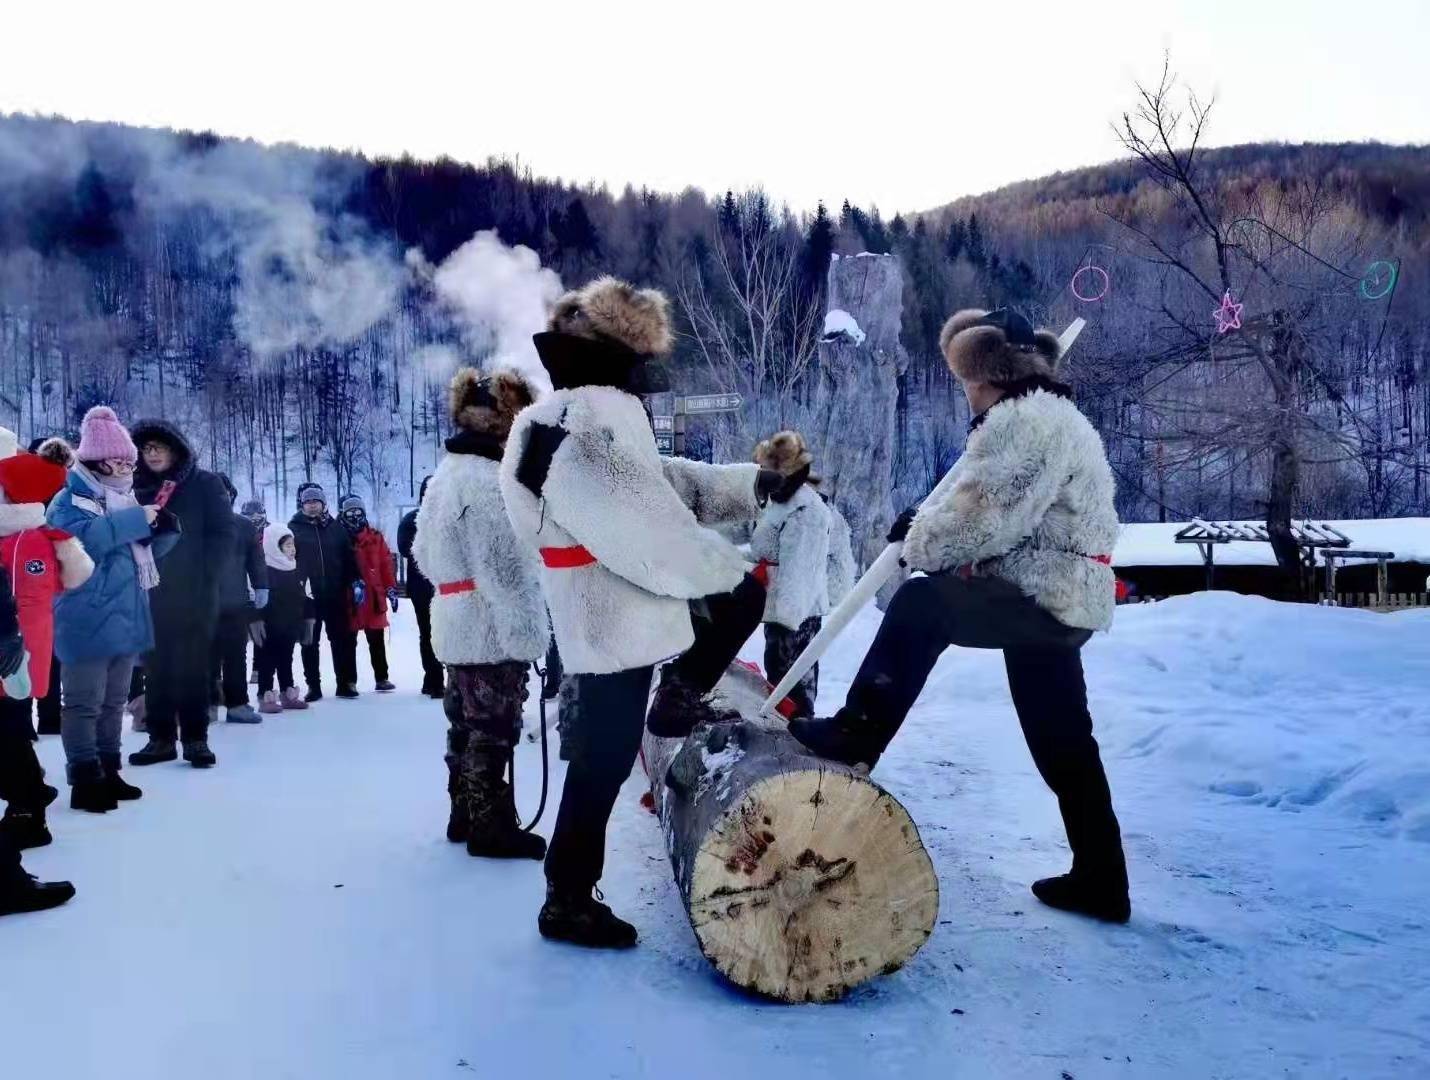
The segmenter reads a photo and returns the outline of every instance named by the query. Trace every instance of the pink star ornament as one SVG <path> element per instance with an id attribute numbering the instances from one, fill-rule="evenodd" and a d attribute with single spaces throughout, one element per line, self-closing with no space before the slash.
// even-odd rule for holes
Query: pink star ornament
<path id="1" fill-rule="evenodd" d="M 1224 334 L 1232 330 L 1240 329 L 1242 325 L 1241 316 L 1244 305 L 1240 303 L 1234 303 L 1228 290 L 1223 297 L 1220 307 L 1212 312 L 1218 334 Z"/>

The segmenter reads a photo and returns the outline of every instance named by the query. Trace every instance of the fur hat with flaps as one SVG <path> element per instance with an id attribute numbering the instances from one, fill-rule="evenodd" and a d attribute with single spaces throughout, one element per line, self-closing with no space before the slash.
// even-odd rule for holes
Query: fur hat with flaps
<path id="1" fill-rule="evenodd" d="M 786 430 L 777 433 L 770 438 L 757 443 L 752 460 L 762 468 L 778 472 L 785 476 L 789 476 L 812 467 L 813 458 L 802 435 L 798 431 Z M 810 483 L 819 483 L 819 478 L 812 475 L 807 478 Z"/>
<path id="2" fill-rule="evenodd" d="M 1000 308 L 990 312 L 979 309 L 966 309 L 955 314 L 945 323 L 940 336 L 940 345 L 950 370 L 959 378 L 968 382 L 1002 384 L 1034 376 L 1057 377 L 1060 351 L 1057 335 L 1045 330 L 1035 330 L 1030 320 L 1014 309 Z"/>
<path id="3" fill-rule="evenodd" d="M 674 344 L 668 300 L 659 290 L 641 289 L 607 275 L 559 298 L 551 314 L 546 332 L 533 336 L 535 347 L 557 390 L 594 385 L 613 386 L 637 395 L 669 390 L 668 379 L 659 365 L 648 362 L 668 354 Z"/>
<path id="4" fill-rule="evenodd" d="M 470 367 L 464 367 L 455 374 L 449 388 L 449 405 L 451 420 L 457 428 L 475 434 L 489 435 L 504 441 L 508 435 L 517 414 L 534 402 L 535 396 L 529 383 L 517 372 L 506 370 L 486 375 Z"/>

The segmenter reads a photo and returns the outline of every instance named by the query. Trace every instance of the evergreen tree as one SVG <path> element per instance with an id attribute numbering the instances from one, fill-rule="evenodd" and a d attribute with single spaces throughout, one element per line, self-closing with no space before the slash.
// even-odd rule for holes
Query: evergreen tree
<path id="1" fill-rule="evenodd" d="M 988 255 L 981 227 L 975 214 L 970 214 L 968 221 L 966 243 L 967 258 L 976 266 L 981 268 L 986 265 Z"/>
<path id="2" fill-rule="evenodd" d="M 951 262 L 956 261 L 964 251 L 967 239 L 967 229 L 963 220 L 955 216 L 949 223 L 944 240 L 944 256 Z"/>
<path id="3" fill-rule="evenodd" d="M 721 203 L 718 214 L 718 225 L 720 230 L 725 233 L 732 233 L 738 230 L 740 221 L 739 210 L 732 190 L 727 190 Z"/>
<path id="4" fill-rule="evenodd" d="M 892 243 L 897 246 L 909 238 L 909 228 L 905 219 L 900 212 L 889 224 L 889 236 Z"/>
<path id="5" fill-rule="evenodd" d="M 824 288 L 831 259 L 835 246 L 836 235 L 834 225 L 822 200 L 821 200 L 804 238 L 801 254 L 801 286 L 803 294 L 808 298 L 816 297 Z"/>

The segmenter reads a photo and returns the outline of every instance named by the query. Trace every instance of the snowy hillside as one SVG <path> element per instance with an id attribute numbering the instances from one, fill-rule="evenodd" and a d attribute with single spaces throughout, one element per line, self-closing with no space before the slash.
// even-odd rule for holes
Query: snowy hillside
<path id="1" fill-rule="evenodd" d="M 543 885 L 539 866 L 483 863 L 446 843 L 442 709 L 419 696 L 415 636 L 406 607 L 393 637 L 400 692 L 213 732 L 221 767 L 207 775 L 177 766 L 131 771 L 146 798 L 103 818 L 56 809 L 54 846 L 27 854 L 30 870 L 76 881 L 79 897 L 60 912 L 0 919 L 7 1076 L 188 1078 L 603 1077 L 697 1080 L 719 1077 L 1256 1077 L 1414 1077 L 1430 1073 L 1430 611 L 1383 615 L 1206 594 L 1119 610 L 1116 628 L 1086 650 L 1094 714 L 1128 845 L 1135 915 L 1127 928 L 1096 925 L 1040 907 L 1025 887 L 1035 876 L 1063 870 L 1067 858 L 1055 805 L 1033 769 L 1010 707 L 998 655 L 951 650 L 876 776 L 914 815 L 939 873 L 943 904 L 935 937 L 907 968 L 832 1006 L 773 1006 L 730 990 L 700 958 L 673 887 L 656 824 L 638 804 L 643 779 L 632 777 L 615 815 L 604 891 L 640 927 L 643 947 L 628 955 L 591 955 L 541 942 L 533 924 Z M 877 624 L 866 612 L 823 666 L 821 704 L 836 704 Z M 538 793 L 539 750 L 521 748 L 519 800 L 528 813 Z M 58 773 L 63 754 L 50 738 L 41 756 Z"/>

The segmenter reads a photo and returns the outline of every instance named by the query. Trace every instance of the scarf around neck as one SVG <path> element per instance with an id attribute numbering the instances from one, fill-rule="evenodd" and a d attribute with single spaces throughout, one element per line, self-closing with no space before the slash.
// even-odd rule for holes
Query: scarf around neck
<path id="1" fill-rule="evenodd" d="M 81 464 L 75 464 L 73 470 L 87 486 L 103 509 L 106 516 L 112 516 L 120 511 L 137 508 L 141 506 L 133 491 L 133 483 L 123 484 L 119 477 L 99 477 Z M 131 542 L 129 548 L 136 565 L 137 578 L 141 588 L 146 591 L 151 590 L 160 583 L 160 575 L 148 538 L 142 541 Z M 105 481 L 117 481 L 113 485 Z"/>

